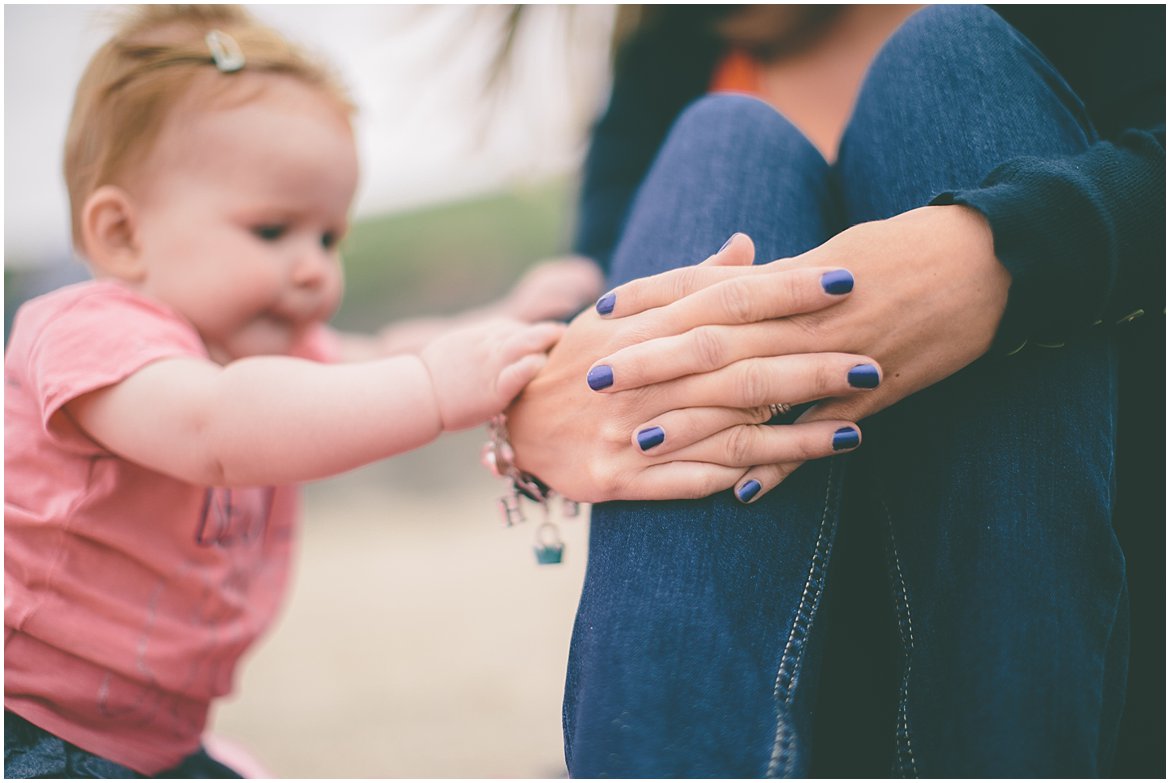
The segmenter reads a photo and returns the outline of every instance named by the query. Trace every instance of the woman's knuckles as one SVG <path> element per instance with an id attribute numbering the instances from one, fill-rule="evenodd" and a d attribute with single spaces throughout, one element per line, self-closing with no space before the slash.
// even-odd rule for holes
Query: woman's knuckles
<path id="1" fill-rule="evenodd" d="M 625 424 L 625 417 L 612 417 L 606 416 L 598 431 L 598 437 L 606 449 L 624 451 L 625 447 L 629 440 L 630 427 Z"/>
<path id="2" fill-rule="evenodd" d="M 669 295 L 667 300 L 660 297 L 655 297 L 656 301 L 678 301 L 703 287 L 699 281 L 705 270 L 701 267 L 685 267 L 669 273 L 669 281 L 664 287 L 663 293 Z"/>
<path id="3" fill-rule="evenodd" d="M 763 310 L 759 305 L 755 295 L 755 280 L 740 278 L 727 281 L 719 285 L 717 306 L 724 321 L 728 323 L 739 324 L 753 323 L 761 319 Z"/>
<path id="4" fill-rule="evenodd" d="M 823 442 L 819 436 L 805 435 L 795 439 L 785 451 L 784 459 L 805 461 L 826 456 L 832 453 L 831 442 Z"/>
<path id="5" fill-rule="evenodd" d="M 726 454 L 727 464 L 734 466 L 754 464 L 758 458 L 758 449 L 760 441 L 760 431 L 756 428 L 760 425 L 739 425 L 728 430 L 724 444 Z"/>
<path id="6" fill-rule="evenodd" d="M 727 476 L 721 473 L 717 474 L 713 472 L 708 472 L 700 481 L 693 484 L 693 490 L 689 499 L 697 499 L 709 496 L 726 488 L 730 482 Z"/>
<path id="7" fill-rule="evenodd" d="M 756 360 L 745 360 L 734 365 L 735 371 L 733 378 L 734 387 L 738 395 L 738 401 L 744 406 L 767 404 L 770 398 L 771 378 L 764 363 Z"/>
<path id="8" fill-rule="evenodd" d="M 825 336 L 826 328 L 830 326 L 834 318 L 839 317 L 839 314 L 829 311 L 815 311 L 810 313 L 806 313 L 792 317 L 789 322 L 798 329 L 804 340 L 804 344 L 810 346 L 819 344 Z"/>
<path id="9" fill-rule="evenodd" d="M 722 336 L 718 330 L 712 327 L 700 327 L 690 331 L 690 341 L 689 350 L 692 361 L 693 371 L 704 372 L 720 368 L 726 364 L 727 349 Z"/>
<path id="10" fill-rule="evenodd" d="M 839 367 L 836 362 L 829 362 L 813 361 L 812 377 L 813 387 L 812 392 L 815 397 L 840 390 L 847 384 L 846 377 L 848 371 Z"/>
<path id="11" fill-rule="evenodd" d="M 808 284 L 807 275 L 797 274 L 780 274 L 772 277 L 771 286 L 774 292 L 770 301 L 784 303 L 783 312 L 777 312 L 776 315 L 785 315 L 803 312 L 810 309 L 814 306 L 814 298 Z"/>
<path id="12" fill-rule="evenodd" d="M 762 405 L 744 409 L 740 409 L 743 417 L 741 423 L 764 424 L 771 420 L 773 413 L 772 409 L 766 405 Z"/>

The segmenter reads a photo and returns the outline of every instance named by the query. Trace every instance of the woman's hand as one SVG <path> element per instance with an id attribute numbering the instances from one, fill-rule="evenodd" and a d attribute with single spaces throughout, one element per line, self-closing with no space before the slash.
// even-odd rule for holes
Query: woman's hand
<path id="1" fill-rule="evenodd" d="M 589 502 L 617 499 L 657 499 L 702 497 L 730 486 L 752 465 L 810 459 L 832 454 L 837 431 L 852 427 L 851 422 L 824 420 L 786 427 L 757 427 L 745 438 L 731 425 L 763 423 L 771 417 L 770 403 L 811 401 L 850 393 L 850 372 L 863 365 L 880 372 L 870 357 L 842 353 L 813 356 L 772 357 L 724 367 L 718 372 L 625 389 L 621 375 L 613 377 L 612 388 L 600 394 L 593 387 L 605 388 L 597 373 L 586 379 L 598 356 L 611 354 L 651 338 L 673 338 L 704 324 L 704 311 L 662 307 L 618 319 L 605 319 L 592 309 L 578 316 L 549 356 L 549 361 L 508 412 L 508 426 L 518 466 L 568 497 Z M 850 279 L 841 269 L 804 268 L 770 276 L 769 282 L 780 281 L 767 306 L 768 318 L 838 308 L 851 294 L 835 284 L 827 291 L 825 282 Z M 680 453 L 655 455 L 655 433 L 644 433 L 631 444 L 631 431 L 640 422 L 698 404 L 696 427 L 729 431 L 729 438 L 709 438 Z M 743 276 L 755 250 L 748 238 L 738 234 L 719 253 L 688 272 L 696 283 L 714 277 Z M 599 309 L 607 309 L 604 296 Z"/>
<path id="2" fill-rule="evenodd" d="M 806 254 L 747 270 L 709 269 L 702 278 L 682 270 L 632 282 L 613 290 L 613 318 L 652 308 L 682 313 L 692 321 L 718 325 L 679 337 L 642 343 L 600 358 L 596 365 L 611 368 L 616 388 L 627 389 L 735 366 L 746 358 L 825 351 L 857 352 L 874 357 L 884 370 L 880 385 L 868 393 L 824 399 L 799 418 L 799 424 L 833 420 L 859 421 L 958 371 L 988 351 L 1006 304 L 1010 275 L 995 257 L 991 231 L 982 215 L 961 206 L 938 206 L 918 209 L 889 219 L 854 226 Z M 781 271 L 846 266 L 855 278 L 856 290 L 837 306 L 775 320 L 772 301 L 781 287 L 766 277 Z M 759 482 L 756 498 L 780 483 L 805 460 L 791 460 L 751 469 L 736 483 L 741 491 L 750 480 Z M 711 437 L 717 442 L 738 437 L 716 429 L 720 421 L 703 426 L 688 426 L 673 439 L 672 449 Z M 635 423 L 633 432 L 658 426 L 671 433 L 658 417 Z M 676 410 L 665 417 L 668 421 L 688 415 Z"/>

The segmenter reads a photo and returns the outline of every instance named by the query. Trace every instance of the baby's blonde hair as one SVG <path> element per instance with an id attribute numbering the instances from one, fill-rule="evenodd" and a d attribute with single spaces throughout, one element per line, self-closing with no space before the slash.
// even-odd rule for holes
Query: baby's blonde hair
<path id="1" fill-rule="evenodd" d="M 122 22 L 113 36 L 93 55 L 77 87 L 65 145 L 64 172 L 70 200 L 73 242 L 81 250 L 81 214 L 87 198 L 103 184 L 123 184 L 131 168 L 142 163 L 153 149 L 167 115 L 189 94 L 200 74 L 216 74 L 226 90 L 237 73 L 220 73 L 205 38 L 213 29 L 225 33 L 237 42 L 246 62 L 240 73 L 255 72 L 289 74 L 334 99 L 345 114 L 353 113 L 352 100 L 331 68 L 287 41 L 281 34 L 256 20 L 238 5 L 146 5 L 135 8 Z"/>

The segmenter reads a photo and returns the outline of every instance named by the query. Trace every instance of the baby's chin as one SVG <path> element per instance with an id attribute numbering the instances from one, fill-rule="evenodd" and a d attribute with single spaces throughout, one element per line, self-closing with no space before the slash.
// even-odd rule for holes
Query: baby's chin
<path id="1" fill-rule="evenodd" d="M 208 345 L 209 353 L 214 361 L 221 364 L 226 364 L 232 361 L 257 356 L 285 356 L 295 354 L 304 332 L 287 323 L 264 317 L 255 321 L 218 346 Z"/>

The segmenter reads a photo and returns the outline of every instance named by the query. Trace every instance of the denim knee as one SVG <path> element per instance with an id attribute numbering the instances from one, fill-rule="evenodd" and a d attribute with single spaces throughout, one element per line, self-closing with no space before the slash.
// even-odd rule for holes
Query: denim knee
<path id="1" fill-rule="evenodd" d="M 1063 78 L 1029 41 L 989 8 L 970 6 L 934 6 L 917 12 L 892 35 L 871 64 L 840 146 L 837 167 L 846 221 L 850 224 L 885 218 L 930 203 L 939 193 L 977 187 L 994 168 L 1016 157 L 1076 154 L 1096 137 L 1083 105 Z"/>
<path id="2" fill-rule="evenodd" d="M 772 106 L 753 96 L 723 93 L 705 95 L 691 102 L 679 115 L 672 127 L 670 134 L 715 133 L 721 135 L 739 134 L 746 140 L 754 137 L 758 134 L 765 136 L 771 132 L 780 116 Z"/>
<path id="3" fill-rule="evenodd" d="M 930 59 L 930 66 L 938 66 L 938 56 L 950 57 L 959 65 L 996 60 L 1014 55 L 1022 48 L 1032 49 L 1031 44 L 995 12 L 984 5 L 933 5 L 923 9 L 906 20 L 883 46 L 882 53 L 920 61 Z"/>
<path id="4" fill-rule="evenodd" d="M 662 271 L 686 258 L 695 263 L 718 248 L 734 231 L 747 233 L 755 240 L 757 261 L 799 254 L 825 241 L 834 232 L 838 211 L 831 192 L 829 164 L 796 127 L 771 106 L 753 97 L 717 93 L 694 101 L 677 118 L 638 193 L 623 239 L 614 255 L 613 274 L 615 281 Z M 670 249 L 663 238 L 676 235 L 689 238 L 690 247 Z M 641 228 L 654 227 L 648 236 Z"/>
<path id="5" fill-rule="evenodd" d="M 794 162 L 820 172 L 827 165 L 822 156 L 800 130 L 768 103 L 751 96 L 735 94 L 712 94 L 701 97 L 687 106 L 673 124 L 663 148 L 663 156 L 676 147 L 690 149 L 693 143 L 718 139 L 721 145 L 738 152 L 734 159 L 721 162 L 734 164 L 737 159 L 741 166 L 758 166 L 762 162 L 769 165 L 778 160 Z"/>
<path id="6" fill-rule="evenodd" d="M 1036 89 L 1020 79 L 1025 74 L 1038 77 L 1036 85 L 1055 92 L 1083 128 L 1088 129 L 1092 127 L 1083 104 L 1048 60 L 1030 41 L 995 12 L 983 5 L 934 5 L 917 12 L 896 31 L 881 49 L 867 76 L 867 83 L 886 82 L 896 85 L 911 80 L 931 79 L 952 82 L 957 79 L 977 84 L 986 94 L 997 95 Z"/>

